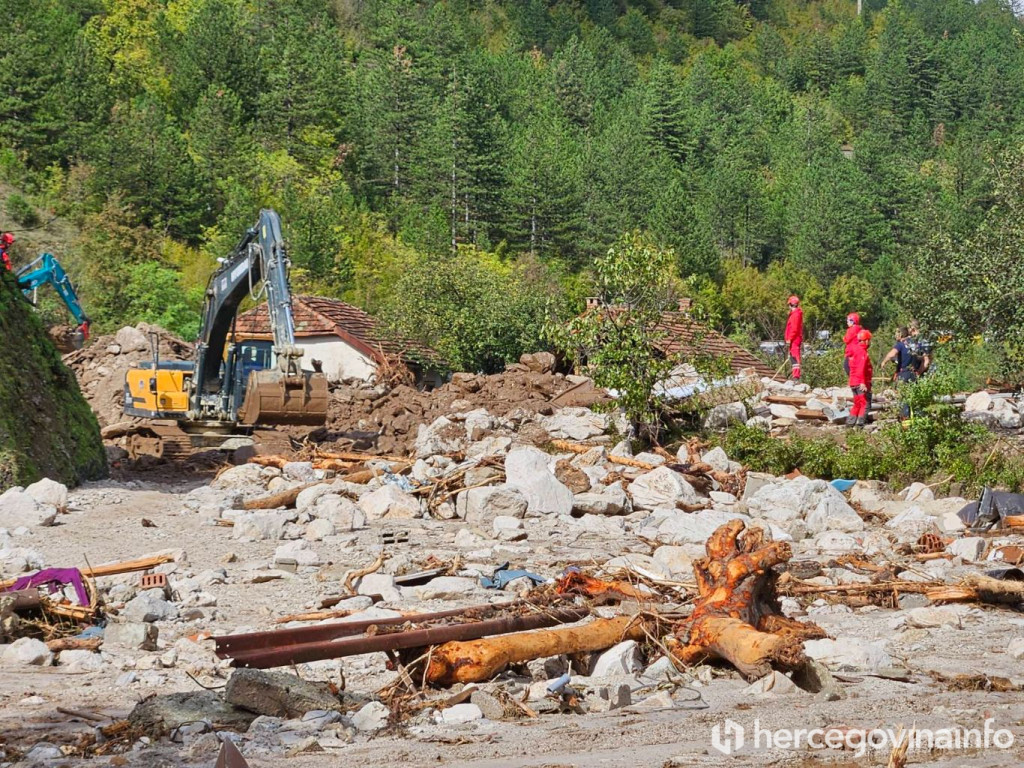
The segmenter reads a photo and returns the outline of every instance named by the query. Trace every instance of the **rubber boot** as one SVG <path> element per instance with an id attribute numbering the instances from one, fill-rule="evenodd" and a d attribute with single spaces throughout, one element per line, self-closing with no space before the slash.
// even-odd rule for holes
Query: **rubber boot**
<path id="1" fill-rule="evenodd" d="M 863 428 L 867 422 L 866 416 L 857 417 L 855 426 L 859 428 Z"/>
<path id="2" fill-rule="evenodd" d="M 855 426 L 858 418 L 852 415 L 849 415 L 846 420 L 846 426 L 851 427 Z"/>

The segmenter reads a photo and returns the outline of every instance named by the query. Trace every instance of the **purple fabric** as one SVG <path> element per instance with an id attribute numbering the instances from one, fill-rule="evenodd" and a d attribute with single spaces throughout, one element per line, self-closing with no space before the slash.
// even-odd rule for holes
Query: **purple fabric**
<path id="1" fill-rule="evenodd" d="M 19 579 L 11 586 L 11 590 L 18 590 L 45 587 L 51 594 L 61 590 L 67 584 L 73 585 L 80 605 L 87 606 L 91 603 L 80 570 L 75 568 L 51 568 L 41 570 L 31 575 Z"/>

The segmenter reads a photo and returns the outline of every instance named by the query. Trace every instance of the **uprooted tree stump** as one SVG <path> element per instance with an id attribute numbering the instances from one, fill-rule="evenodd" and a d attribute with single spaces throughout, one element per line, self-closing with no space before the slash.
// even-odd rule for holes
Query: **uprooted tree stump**
<path id="1" fill-rule="evenodd" d="M 789 560 L 793 554 L 788 543 L 767 541 L 764 531 L 758 528 L 747 529 L 742 521 L 734 520 L 720 526 L 706 542 L 707 557 L 693 563 L 699 593 L 692 616 L 676 625 L 667 645 L 677 666 L 690 666 L 707 660 L 720 659 L 732 664 L 748 681 L 760 678 L 772 670 L 790 671 L 802 667 L 807 661 L 802 645 L 804 640 L 825 637 L 825 632 L 815 624 L 802 623 L 783 616 L 776 595 L 777 574 L 771 568 Z"/>

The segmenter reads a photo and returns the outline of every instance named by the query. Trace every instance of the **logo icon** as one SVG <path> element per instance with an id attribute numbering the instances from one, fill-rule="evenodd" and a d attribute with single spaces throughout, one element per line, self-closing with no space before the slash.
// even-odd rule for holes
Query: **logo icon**
<path id="1" fill-rule="evenodd" d="M 711 737 L 712 746 L 721 753 L 728 755 L 743 748 L 744 744 L 744 727 L 730 719 L 726 719 L 724 726 L 717 724 L 713 726 Z"/>

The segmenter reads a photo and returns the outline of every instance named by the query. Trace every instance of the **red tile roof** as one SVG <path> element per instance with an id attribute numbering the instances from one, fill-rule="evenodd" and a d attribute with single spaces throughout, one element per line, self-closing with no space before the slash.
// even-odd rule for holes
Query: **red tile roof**
<path id="1" fill-rule="evenodd" d="M 384 355 L 396 356 L 406 361 L 439 361 L 436 351 L 415 342 L 385 335 L 374 318 L 359 308 L 339 300 L 313 296 L 294 296 L 292 302 L 296 338 L 327 335 L 334 335 L 380 363 Z M 242 336 L 270 338 L 271 333 L 268 309 L 265 303 L 238 316 L 236 322 L 237 333 Z"/>
<path id="2" fill-rule="evenodd" d="M 663 312 L 660 327 L 667 333 L 667 338 L 659 345 L 666 354 L 707 355 L 717 358 L 726 358 L 733 373 L 738 373 L 744 369 L 751 368 L 761 377 L 773 377 L 775 372 L 749 351 L 716 331 L 696 322 L 684 311 Z"/>

